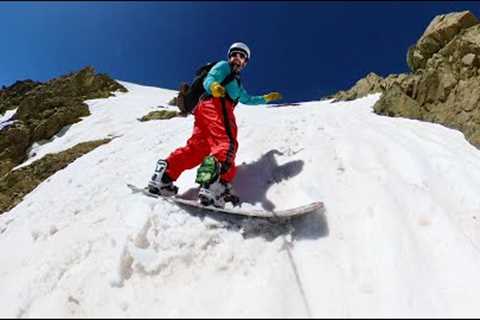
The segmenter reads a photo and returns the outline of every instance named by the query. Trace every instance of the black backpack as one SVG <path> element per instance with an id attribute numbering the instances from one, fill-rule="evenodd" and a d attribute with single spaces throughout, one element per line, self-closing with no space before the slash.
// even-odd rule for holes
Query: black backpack
<path id="1" fill-rule="evenodd" d="M 184 116 L 190 115 L 200 99 L 206 92 L 203 86 L 203 82 L 208 73 L 211 69 L 218 61 L 216 62 L 211 62 L 201 67 L 196 71 L 195 76 L 190 86 L 186 83 L 182 83 L 177 97 L 177 105 L 180 110 L 180 114 Z M 239 80 L 235 73 L 231 72 L 221 83 L 222 87 L 226 85 L 235 79 Z"/>

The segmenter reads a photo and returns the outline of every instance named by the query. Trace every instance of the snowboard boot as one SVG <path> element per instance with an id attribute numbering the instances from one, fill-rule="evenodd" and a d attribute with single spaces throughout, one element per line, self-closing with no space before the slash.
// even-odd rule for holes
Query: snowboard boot
<path id="1" fill-rule="evenodd" d="M 212 205 L 219 208 L 224 208 L 226 203 L 229 202 L 234 206 L 238 206 L 240 202 L 239 197 L 233 193 L 232 187 L 230 183 L 220 182 L 222 181 L 218 180 L 207 186 L 201 186 L 198 196 L 201 204 L 207 206 Z"/>
<path id="2" fill-rule="evenodd" d="M 172 180 L 170 178 L 166 173 L 166 171 L 168 164 L 166 161 L 161 159 L 157 161 L 155 171 L 150 180 L 148 184 L 148 189 L 151 193 L 163 196 L 172 196 L 178 194 L 178 187 L 174 185 Z"/>
<path id="3" fill-rule="evenodd" d="M 198 196 L 199 200 L 202 205 L 208 206 L 212 205 L 219 208 L 225 208 L 225 200 L 223 194 L 225 191 L 225 186 L 221 183 L 218 180 L 208 185 L 201 186 L 199 192 Z"/>
<path id="4" fill-rule="evenodd" d="M 219 182 L 221 183 L 225 186 L 225 190 L 223 194 L 223 199 L 224 197 L 225 202 L 229 202 L 232 203 L 233 206 L 238 206 L 240 203 L 240 199 L 238 195 L 234 192 L 231 183 L 229 183 Z"/>
<path id="5" fill-rule="evenodd" d="M 224 208 L 226 202 L 230 202 L 234 205 L 239 205 L 239 200 L 238 196 L 234 194 L 231 184 L 223 182 L 220 178 L 221 164 L 212 156 L 208 156 L 202 163 L 197 172 L 196 182 L 200 184 L 200 188 L 198 196 L 201 204 L 207 206 L 212 205 L 220 208 Z"/>

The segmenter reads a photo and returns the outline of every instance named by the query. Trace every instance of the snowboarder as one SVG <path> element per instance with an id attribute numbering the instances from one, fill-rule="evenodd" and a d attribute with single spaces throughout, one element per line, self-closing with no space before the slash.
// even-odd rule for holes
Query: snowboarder
<path id="1" fill-rule="evenodd" d="M 182 172 L 200 165 L 198 169 L 195 182 L 200 184 L 199 199 L 203 205 L 213 205 L 217 207 L 224 207 L 225 202 L 231 202 L 235 205 L 239 203 L 239 197 L 233 192 L 231 183 L 236 175 L 235 157 L 238 148 L 237 135 L 237 127 L 234 114 L 234 108 L 238 102 L 249 105 L 265 104 L 283 98 L 279 92 L 273 92 L 260 96 L 250 96 L 241 84 L 239 76 L 241 71 L 247 64 L 251 58 L 251 52 L 247 45 L 240 41 L 231 45 L 228 51 L 228 61 L 221 61 L 215 64 L 204 79 L 203 84 L 205 91 L 192 113 L 194 114 L 194 124 L 193 133 L 184 146 L 175 150 L 165 159 L 161 159 L 157 161 L 155 170 L 148 184 L 148 189 L 152 193 L 168 196 L 175 195 L 179 189 L 172 183 L 178 179 Z M 224 86 L 220 85 L 226 78 L 234 75 L 234 79 Z"/>

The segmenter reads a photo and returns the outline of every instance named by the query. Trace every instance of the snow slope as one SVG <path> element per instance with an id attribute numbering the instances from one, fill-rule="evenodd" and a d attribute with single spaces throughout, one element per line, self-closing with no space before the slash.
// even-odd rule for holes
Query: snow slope
<path id="1" fill-rule="evenodd" d="M 173 91 L 121 82 L 131 91 L 108 98 L 88 101 L 92 115 L 66 129 L 53 139 L 36 145 L 24 166 L 50 152 L 59 152 L 83 141 L 111 137 L 115 139 L 80 158 L 42 183 L 15 208 L 0 216 L 0 317 L 169 317 L 259 317 L 475 317 L 479 317 L 480 269 L 480 151 L 468 144 L 461 133 L 439 125 L 411 120 L 378 116 L 371 111 L 379 95 L 373 95 L 350 102 L 313 101 L 290 107 L 238 106 L 236 110 L 240 147 L 237 157 L 239 168 L 235 187 L 248 206 L 270 209 L 282 209 L 316 200 L 323 200 L 327 209 L 283 224 L 186 210 L 166 202 L 131 193 L 125 184 L 146 185 L 157 159 L 182 146 L 190 134 L 193 117 L 139 123 L 137 119 L 174 97 Z M 189 170 L 177 182 L 181 192 L 193 193 L 195 170 Z"/>
<path id="2" fill-rule="evenodd" d="M 15 110 L 8 110 L 2 115 L 0 115 L 0 130 L 5 127 L 10 125 L 15 122 L 13 121 L 15 120 L 10 120 L 13 115 L 15 114 L 17 109 L 13 109 Z"/>

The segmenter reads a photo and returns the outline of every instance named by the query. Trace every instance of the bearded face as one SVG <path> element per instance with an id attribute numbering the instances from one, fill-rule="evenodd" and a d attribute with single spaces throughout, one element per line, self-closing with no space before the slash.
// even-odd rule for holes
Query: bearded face
<path id="1" fill-rule="evenodd" d="M 232 67 L 232 70 L 237 73 L 238 73 L 247 65 L 248 61 L 245 54 L 243 52 L 235 51 L 230 54 L 229 59 L 229 63 Z"/>

